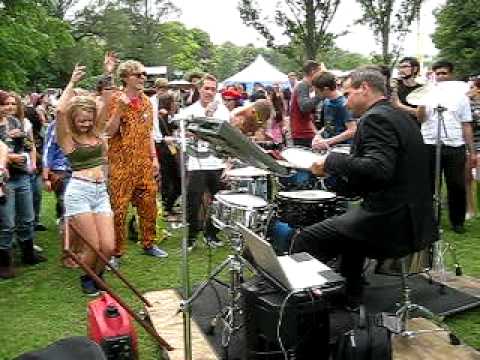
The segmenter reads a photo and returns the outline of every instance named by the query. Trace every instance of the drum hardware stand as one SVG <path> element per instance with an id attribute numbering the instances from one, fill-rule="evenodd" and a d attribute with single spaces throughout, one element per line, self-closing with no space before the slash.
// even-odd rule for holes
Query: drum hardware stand
<path id="1" fill-rule="evenodd" d="M 450 242 L 445 242 L 442 238 L 442 231 L 440 222 L 441 216 L 441 154 L 442 148 L 441 134 L 442 128 L 446 132 L 443 113 L 448 109 L 440 105 L 439 104 L 434 110 L 438 115 L 435 161 L 435 175 L 434 200 L 434 217 L 437 234 L 437 240 L 434 245 L 434 252 L 433 269 L 440 274 L 441 286 L 440 290 L 443 294 L 445 290 L 446 275 L 445 260 L 445 252 L 450 251 L 454 265 L 456 276 L 461 276 L 463 272 L 461 267 L 457 260 L 455 245 Z"/>
<path id="2" fill-rule="evenodd" d="M 186 122 L 193 121 L 193 117 L 190 119 L 179 119 L 180 141 L 180 161 L 181 183 L 182 218 L 181 226 L 183 229 L 182 246 L 181 250 L 182 256 L 182 269 L 183 291 L 183 298 L 188 299 L 191 291 L 190 286 L 188 255 L 188 241 L 189 225 L 187 221 L 187 189 L 186 166 L 187 141 L 186 134 Z M 183 316 L 183 329 L 184 351 L 184 360 L 192 360 L 192 342 L 191 319 L 191 309 L 190 304 L 183 301 L 181 301 L 180 306 Z"/>
<path id="3" fill-rule="evenodd" d="M 191 297 L 183 301 L 184 307 L 190 307 L 207 286 L 211 285 L 213 281 L 228 287 L 228 300 L 224 307 L 215 315 L 210 324 L 209 333 L 213 333 L 220 319 L 223 325 L 221 342 L 223 347 L 228 348 L 232 335 L 241 328 L 240 320 L 239 316 L 242 311 L 239 300 L 240 298 L 240 285 L 243 279 L 244 267 L 256 274 L 254 267 L 245 259 L 241 255 L 243 249 L 241 236 L 235 227 L 224 224 L 216 219 L 215 224 L 223 226 L 220 228 L 230 233 L 228 237 L 231 242 L 231 247 L 234 253 L 230 255 L 221 263 L 217 266 L 209 276 L 194 292 Z M 224 269 L 228 269 L 230 273 L 230 282 L 227 284 L 216 278 L 217 277 Z"/>

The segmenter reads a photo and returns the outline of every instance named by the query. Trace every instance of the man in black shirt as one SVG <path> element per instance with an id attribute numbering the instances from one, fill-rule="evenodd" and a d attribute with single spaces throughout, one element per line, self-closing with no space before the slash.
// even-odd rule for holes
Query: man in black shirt
<path id="1" fill-rule="evenodd" d="M 420 65 L 418 61 L 415 57 L 406 57 L 401 59 L 398 66 L 398 78 L 393 80 L 392 85 L 393 90 L 392 95 L 392 102 L 395 107 L 408 113 L 412 117 L 416 120 L 416 106 L 409 103 L 406 98 L 414 90 L 422 86 L 415 79 L 418 74 L 420 69 Z"/>

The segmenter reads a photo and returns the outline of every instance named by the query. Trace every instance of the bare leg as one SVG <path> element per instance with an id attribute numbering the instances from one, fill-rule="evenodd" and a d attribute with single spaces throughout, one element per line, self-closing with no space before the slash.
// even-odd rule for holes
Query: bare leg
<path id="1" fill-rule="evenodd" d="M 95 249 L 100 250 L 100 245 L 99 234 L 97 230 L 97 225 L 94 213 L 84 213 L 78 215 L 72 216 L 69 221 L 70 225 L 77 233 L 82 239 L 82 241 L 88 241 Z M 96 270 L 97 257 L 95 253 L 91 248 L 84 244 L 82 254 L 82 259 L 85 263 L 87 265 L 93 269 Z"/>
<path id="2" fill-rule="evenodd" d="M 100 252 L 108 259 L 114 254 L 115 248 L 114 229 L 114 225 L 113 214 L 95 214 L 94 217 L 96 224 L 97 232 L 98 232 Z M 96 268 L 97 272 L 101 272 L 104 268 L 105 264 L 99 259 L 97 261 Z"/>

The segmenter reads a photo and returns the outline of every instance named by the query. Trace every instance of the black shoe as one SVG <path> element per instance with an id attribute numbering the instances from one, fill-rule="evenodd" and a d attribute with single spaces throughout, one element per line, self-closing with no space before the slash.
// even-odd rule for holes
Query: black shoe
<path id="1" fill-rule="evenodd" d="M 86 275 L 82 275 L 80 278 L 81 286 L 83 293 L 87 295 L 88 296 L 94 297 L 99 295 L 100 291 L 97 287 L 94 281 L 90 276 Z"/>
<path id="2" fill-rule="evenodd" d="M 207 246 L 212 247 L 210 248 L 215 248 L 223 246 L 223 242 L 220 240 L 214 235 L 206 235 L 208 236 L 204 236 L 204 240 Z"/>
<path id="3" fill-rule="evenodd" d="M 39 223 L 35 225 L 34 228 L 35 231 L 41 231 L 39 232 L 47 231 L 47 229 L 43 224 Z"/>
<path id="4" fill-rule="evenodd" d="M 31 240 L 26 240 L 28 241 L 19 242 L 22 252 L 22 262 L 27 265 L 34 265 L 47 261 L 47 259 L 35 251 L 33 245 L 33 241 Z"/>
<path id="5" fill-rule="evenodd" d="M 463 225 L 453 225 L 452 228 L 453 231 L 458 234 L 465 234 L 466 231 Z"/>

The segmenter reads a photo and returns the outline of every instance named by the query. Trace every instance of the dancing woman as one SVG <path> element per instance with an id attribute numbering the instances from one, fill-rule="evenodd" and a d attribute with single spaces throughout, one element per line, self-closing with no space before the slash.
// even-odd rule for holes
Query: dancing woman
<path id="1" fill-rule="evenodd" d="M 62 95 L 58 104 L 57 141 L 70 162 L 72 170 L 72 176 L 66 188 L 64 201 L 65 207 L 65 215 L 76 232 L 108 258 L 113 254 L 114 246 L 113 217 L 103 167 L 106 161 L 105 154 L 105 144 L 101 137 L 105 122 L 104 104 L 102 99 L 95 99 L 89 96 L 75 96 L 74 88 L 76 83 L 81 80 L 84 75 L 84 67 L 76 65 L 70 81 Z M 102 277 L 105 265 L 88 246 L 84 248 L 83 261 L 92 268 Z M 99 291 L 94 282 L 88 275 L 82 275 L 81 280 L 81 287 L 85 294 L 92 296 L 98 295 Z"/>

